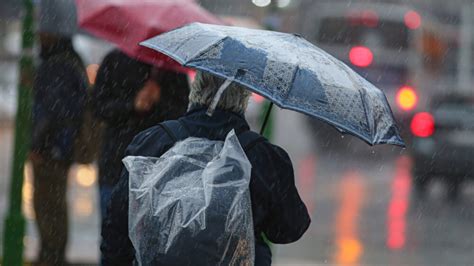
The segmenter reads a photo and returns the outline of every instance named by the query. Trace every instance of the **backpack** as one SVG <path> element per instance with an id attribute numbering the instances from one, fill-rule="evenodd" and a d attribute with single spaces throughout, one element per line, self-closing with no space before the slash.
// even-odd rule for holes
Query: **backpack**
<path id="1" fill-rule="evenodd" d="M 129 236 L 134 247 L 136 262 L 141 265 L 254 265 L 255 244 L 249 186 L 251 173 L 251 165 L 242 147 L 247 151 L 263 138 L 250 130 L 237 135 L 231 130 L 224 141 L 215 141 L 203 138 L 190 137 L 185 125 L 178 121 L 165 121 L 159 125 L 175 140 L 175 145 L 159 158 L 132 156 L 126 157 L 123 161 L 129 173 Z"/>

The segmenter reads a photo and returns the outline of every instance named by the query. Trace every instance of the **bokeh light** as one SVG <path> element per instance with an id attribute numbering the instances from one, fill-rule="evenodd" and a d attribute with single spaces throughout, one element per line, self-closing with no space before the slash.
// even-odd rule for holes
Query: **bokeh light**
<path id="1" fill-rule="evenodd" d="M 435 128 L 435 121 L 433 117 L 430 113 L 426 112 L 420 112 L 422 113 L 417 113 L 413 118 L 411 122 L 410 127 L 412 132 L 415 136 L 424 138 L 429 137 L 434 134 Z"/>
<path id="2" fill-rule="evenodd" d="M 356 46 L 351 49 L 349 53 L 349 58 L 351 63 L 356 66 L 361 67 L 367 67 L 372 63 L 373 59 L 373 54 L 371 50 L 369 48 L 361 46 Z"/>
<path id="3" fill-rule="evenodd" d="M 96 179 L 97 173 L 95 168 L 91 165 L 79 165 L 77 169 L 76 176 L 76 182 L 80 185 L 84 187 L 89 187 L 93 185 L 96 181 Z"/>
<path id="4" fill-rule="evenodd" d="M 418 101 L 418 97 L 414 89 L 408 86 L 403 86 L 398 92 L 396 98 L 398 106 L 402 109 L 406 111 L 414 109 Z"/>
<path id="5" fill-rule="evenodd" d="M 416 11 L 410 10 L 412 11 L 409 11 L 405 14 L 404 19 L 405 24 L 408 28 L 413 30 L 419 28 L 421 25 L 421 17 Z"/>
<path id="6" fill-rule="evenodd" d="M 278 0 L 277 2 L 277 6 L 280 8 L 285 8 L 289 6 L 291 4 L 291 0 Z"/>
<path id="7" fill-rule="evenodd" d="M 33 220 L 35 219 L 35 215 L 33 207 L 33 195 L 34 191 L 33 182 L 33 171 L 31 163 L 27 162 L 24 167 L 24 180 L 22 190 L 22 206 L 23 212 L 25 216 L 28 220 Z"/>
<path id="8" fill-rule="evenodd" d="M 258 94 L 254 93 L 252 93 L 252 100 L 256 102 L 257 103 L 262 103 L 265 99 L 264 97 Z"/>
<path id="9" fill-rule="evenodd" d="M 77 215 L 82 217 L 86 217 L 90 216 L 93 212 L 94 207 L 93 204 L 93 203 L 90 197 L 82 196 L 80 196 L 76 198 L 74 202 L 74 211 Z"/>
<path id="10" fill-rule="evenodd" d="M 252 3 L 257 6 L 260 7 L 264 7 L 268 6 L 271 2 L 271 0 L 252 0 Z"/>
<path id="11" fill-rule="evenodd" d="M 377 27 L 379 20 L 379 18 L 376 12 L 372 10 L 366 10 L 362 12 L 362 22 L 365 26 L 372 27 Z"/>

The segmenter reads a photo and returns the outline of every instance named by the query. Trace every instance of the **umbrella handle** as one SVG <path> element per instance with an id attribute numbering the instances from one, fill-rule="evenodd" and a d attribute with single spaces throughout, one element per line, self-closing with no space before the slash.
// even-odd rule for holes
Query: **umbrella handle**
<path id="1" fill-rule="evenodd" d="M 230 79 L 226 79 L 224 83 L 220 86 L 217 92 L 207 110 L 206 114 L 210 117 L 212 116 L 214 112 L 221 97 L 224 92 L 232 82 L 234 80 Z"/>
<path id="2" fill-rule="evenodd" d="M 265 118 L 260 131 L 260 135 L 263 135 L 269 118 L 273 105 L 273 103 L 272 101 L 267 109 L 266 113 Z"/>

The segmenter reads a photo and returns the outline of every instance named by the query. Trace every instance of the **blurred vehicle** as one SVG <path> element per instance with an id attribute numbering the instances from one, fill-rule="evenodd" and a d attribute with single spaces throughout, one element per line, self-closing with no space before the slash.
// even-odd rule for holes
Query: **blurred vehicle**
<path id="1" fill-rule="evenodd" d="M 316 3 L 310 13 L 318 15 L 311 20 L 306 22 L 304 32 L 307 38 L 312 41 L 321 48 L 344 62 L 365 78 L 384 91 L 401 128 L 402 134 L 410 144 L 409 123 L 413 115 L 420 110 L 424 110 L 428 105 L 433 94 L 451 88 L 457 77 L 458 46 L 454 31 L 446 25 L 442 25 L 427 14 L 422 14 L 404 5 L 368 3 L 352 3 L 350 4 L 330 3 Z"/>
<path id="2" fill-rule="evenodd" d="M 448 194 L 449 198 L 454 199 L 458 196 L 462 182 L 469 178 L 474 178 L 474 98 L 459 96 L 448 96 L 434 99 L 429 112 L 420 112 L 415 114 L 411 120 L 410 127 L 411 133 L 414 137 L 412 151 L 413 149 L 414 165 L 413 169 L 414 187 L 418 193 L 424 193 L 428 184 L 431 179 L 440 177 L 445 179 L 448 185 Z"/>

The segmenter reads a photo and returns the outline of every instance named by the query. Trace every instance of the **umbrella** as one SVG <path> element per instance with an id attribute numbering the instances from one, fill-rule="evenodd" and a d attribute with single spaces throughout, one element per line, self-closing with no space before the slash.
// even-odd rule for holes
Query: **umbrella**
<path id="1" fill-rule="evenodd" d="M 115 44 L 124 52 L 130 56 L 142 61 L 159 66 L 167 67 L 169 63 L 179 66 L 176 62 L 163 55 L 156 53 L 138 45 L 139 42 L 161 33 L 165 32 L 192 22 L 202 22 L 216 24 L 223 24 L 220 20 L 193 1 L 189 0 L 161 0 L 157 1 L 147 0 L 102 0 L 98 1 L 88 0 L 76 0 L 79 26 L 95 36 L 109 41 Z"/>
<path id="2" fill-rule="evenodd" d="M 329 123 L 344 133 L 355 135 L 372 145 L 385 143 L 404 146 L 390 108 L 384 93 L 359 75 L 343 63 L 298 35 L 236 27 L 192 23 L 183 27 L 155 37 L 140 44 L 168 55 L 183 65 L 209 72 L 226 79 L 220 90 L 231 82 L 237 82 L 245 86 L 250 90 L 265 97 L 282 108 L 301 112 Z"/>

